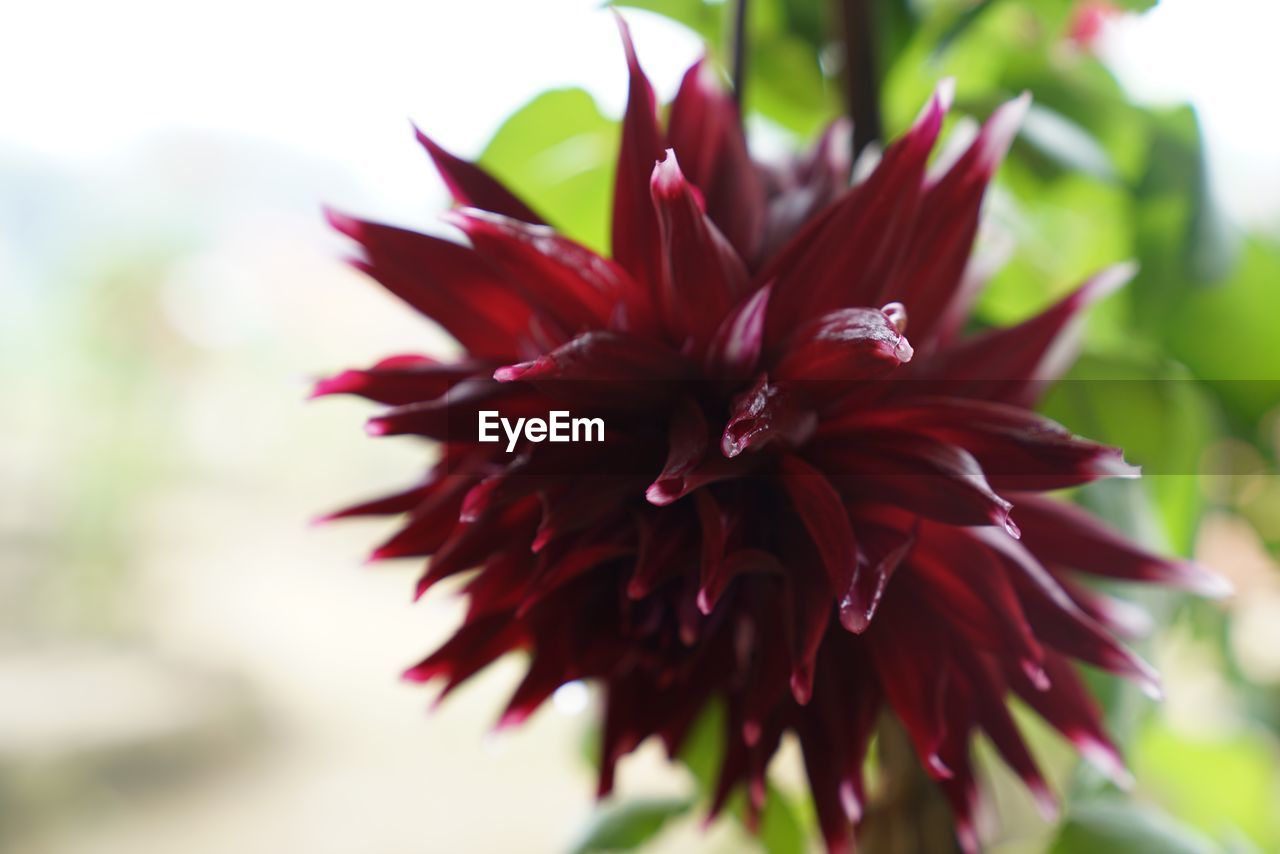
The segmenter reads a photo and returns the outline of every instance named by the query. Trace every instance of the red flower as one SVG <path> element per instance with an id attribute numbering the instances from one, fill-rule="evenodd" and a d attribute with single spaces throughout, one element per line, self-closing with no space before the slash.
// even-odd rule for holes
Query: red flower
<path id="1" fill-rule="evenodd" d="M 1121 11 L 1117 6 L 1107 0 L 1081 0 L 1073 8 L 1067 31 L 1068 39 L 1082 50 L 1092 49 L 1110 21 L 1119 15 Z"/>
<path id="2" fill-rule="evenodd" d="M 445 694 L 500 656 L 521 649 L 531 662 L 500 723 L 519 723 L 568 680 L 596 679 L 605 696 L 600 794 L 609 793 L 617 760 L 653 734 L 675 754 L 692 722 L 712 701 L 723 703 L 730 726 L 712 814 L 745 783 L 752 812 L 763 806 L 765 768 L 787 729 L 799 736 L 826 845 L 845 849 L 863 797 L 862 765 L 876 718 L 886 708 L 904 724 L 922 763 L 953 803 L 960 839 L 972 849 L 975 784 L 968 745 L 981 730 L 1048 809 L 1054 802 L 1005 705 L 1016 694 L 1115 778 L 1126 774 L 1071 659 L 1157 688 L 1152 669 L 1114 639 L 1125 611 L 1079 582 L 1079 573 L 1217 592 L 1218 580 L 1196 566 L 1151 555 L 1073 506 L 1038 494 L 1108 476 L 1135 476 L 1118 451 L 1083 440 L 1030 411 L 1038 389 L 1062 370 L 1066 329 L 1082 309 L 1126 280 L 1128 267 L 1107 270 L 1043 313 L 1012 328 L 962 335 L 978 277 L 966 273 L 984 191 L 1028 104 L 1024 96 L 998 109 L 969 148 L 937 175 L 926 168 L 950 98 L 944 87 L 865 179 L 851 187 L 837 127 L 802 161 L 779 170 L 750 160 L 735 107 L 703 64 L 689 70 L 662 128 L 648 83 L 626 38 L 630 76 L 613 211 L 613 258 L 605 258 L 559 234 L 485 172 L 421 138 L 460 206 L 446 218 L 466 236 L 465 244 L 331 213 L 332 224 L 364 249 L 357 266 L 448 331 L 467 352 L 455 363 L 403 355 L 319 382 L 316 394 L 355 393 L 392 407 L 368 422 L 371 434 L 416 434 L 442 442 L 440 460 L 419 486 L 333 515 L 405 514 L 405 524 L 374 557 L 432 557 L 417 589 L 468 570 L 469 613 L 452 639 L 407 672 L 414 681 L 442 680 Z M 604 419 L 605 442 L 572 444 L 520 441 L 515 453 L 477 440 L 478 413 L 486 409 L 512 420 L 563 410 Z"/>

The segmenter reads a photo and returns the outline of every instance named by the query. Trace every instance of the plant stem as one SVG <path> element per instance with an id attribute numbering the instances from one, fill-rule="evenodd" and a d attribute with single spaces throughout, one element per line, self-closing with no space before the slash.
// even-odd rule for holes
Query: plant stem
<path id="1" fill-rule="evenodd" d="M 879 99 L 879 84 L 874 45 L 875 27 L 873 0 L 839 0 L 839 15 L 844 54 L 846 105 L 847 114 L 853 120 L 853 155 L 854 161 L 870 143 L 882 141 L 882 127 Z"/>
<path id="2" fill-rule="evenodd" d="M 746 31 L 749 0 L 733 0 L 731 10 L 730 56 L 731 68 L 732 95 L 739 109 L 740 119 L 742 112 L 746 73 L 747 35 Z"/>
<path id="3" fill-rule="evenodd" d="M 864 854 L 959 854 L 960 850 L 953 827 L 950 809 L 941 793 L 922 768 L 907 734 L 899 722 L 886 712 L 881 718 L 877 731 L 877 746 L 880 774 L 879 786 L 869 796 L 860 829 L 858 850 Z"/>

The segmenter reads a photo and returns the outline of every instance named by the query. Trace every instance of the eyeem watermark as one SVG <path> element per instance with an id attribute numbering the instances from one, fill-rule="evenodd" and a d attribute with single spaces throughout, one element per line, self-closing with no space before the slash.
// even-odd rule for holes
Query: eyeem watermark
<path id="1" fill-rule="evenodd" d="M 520 438 L 536 443 L 547 441 L 554 443 L 604 442 L 604 422 L 602 418 L 572 417 L 567 410 L 553 410 L 548 413 L 548 419 L 535 417 L 515 419 L 514 423 L 495 410 L 480 410 L 478 414 L 478 441 L 484 443 L 496 443 L 502 440 L 498 432 L 499 426 L 507 439 L 506 452 L 513 452 Z"/>

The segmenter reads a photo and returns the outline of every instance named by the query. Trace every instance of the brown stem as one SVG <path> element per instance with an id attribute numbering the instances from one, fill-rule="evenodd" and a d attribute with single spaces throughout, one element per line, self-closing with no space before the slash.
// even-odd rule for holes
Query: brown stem
<path id="1" fill-rule="evenodd" d="M 741 115 L 745 88 L 746 71 L 747 37 L 746 31 L 749 0 L 733 0 L 731 10 L 730 54 L 732 93 Z"/>
<path id="2" fill-rule="evenodd" d="M 879 85 L 874 44 L 875 39 L 874 0 L 838 0 L 839 10 L 838 14 L 844 52 L 844 71 L 847 115 L 853 120 L 853 157 L 854 161 L 871 142 L 881 142 L 882 128 L 879 99 Z"/>
<path id="3" fill-rule="evenodd" d="M 954 831 L 951 812 L 936 784 L 926 774 L 902 725 L 889 714 L 883 714 L 878 728 L 879 785 L 869 795 L 860 829 L 858 850 L 863 854 L 952 854 L 960 850 Z"/>

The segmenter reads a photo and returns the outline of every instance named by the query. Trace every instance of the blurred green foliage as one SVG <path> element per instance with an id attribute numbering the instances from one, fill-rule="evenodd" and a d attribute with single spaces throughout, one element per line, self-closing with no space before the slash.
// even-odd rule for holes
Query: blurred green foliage
<path id="1" fill-rule="evenodd" d="M 642 846 L 659 833 L 669 820 L 684 815 L 693 805 L 692 799 L 637 799 L 612 804 L 597 811 L 582 838 L 572 850 L 574 854 L 590 854 L 597 852 L 633 850 Z"/>
<path id="2" fill-rule="evenodd" d="M 603 250 L 607 245 L 608 217 L 604 215 L 610 202 L 613 168 L 618 140 L 618 125 L 601 114 L 591 96 L 580 88 L 544 92 L 503 123 L 480 157 L 481 163 L 524 198 L 530 200 L 552 217 L 559 227 L 591 247 Z"/>
<path id="3" fill-rule="evenodd" d="M 705 807 L 710 800 L 716 785 L 724 749 L 724 711 L 721 706 L 712 704 L 704 711 L 688 735 L 679 757 L 695 778 L 700 802 Z M 766 854 L 800 854 L 806 850 L 812 816 L 801 816 L 797 807 L 790 798 L 771 784 L 768 789 L 766 806 L 759 820 L 758 841 Z M 745 793 L 738 791 L 729 797 L 725 810 L 741 820 L 746 818 Z"/>
<path id="4" fill-rule="evenodd" d="M 1029 89 L 1036 102 L 989 199 L 985 243 L 1013 243 L 1013 254 L 987 287 L 978 307 L 978 325 L 1012 323 L 1037 311 L 1102 266 L 1132 257 L 1142 270 L 1130 288 L 1094 309 L 1084 339 L 1083 358 L 1043 405 L 1048 414 L 1077 431 L 1120 447 L 1152 473 L 1141 486 L 1104 484 L 1081 492 L 1081 501 L 1155 546 L 1189 554 L 1210 502 L 1196 474 L 1213 445 L 1229 437 L 1251 445 L 1275 471 L 1276 441 L 1260 424 L 1279 423 L 1280 379 L 1280 248 L 1273 239 L 1239 233 L 1223 219 L 1210 190 L 1202 131 L 1191 108 L 1151 109 L 1134 103 L 1088 48 L 1068 38 L 1077 4 L 1071 0 L 877 0 L 876 44 L 885 127 L 891 137 L 905 129 L 941 78 L 957 80 L 957 116 L 984 117 L 1001 101 Z M 1278 703 L 1226 667 L 1252 718 L 1227 743 L 1191 743 L 1152 718 L 1149 705 L 1109 680 L 1095 680 L 1141 776 L 1138 796 L 1102 795 L 1097 784 L 1073 787 L 1084 800 L 1068 808 L 1052 850 L 1058 854 L 1280 849 L 1280 772 L 1277 760 Z M 604 249 L 616 128 L 583 90 L 546 92 L 508 119 L 481 159 L 567 232 L 593 247 Z M 745 105 L 753 121 L 770 124 L 800 145 L 839 113 L 841 56 L 827 0 L 752 0 Z M 618 4 L 668 16 L 702 37 L 712 58 L 725 65 L 728 4 L 720 0 L 623 0 Z M 1159 624 L 1188 623 L 1198 641 L 1228 659 L 1226 614 L 1213 606 L 1165 595 L 1151 602 Z M 773 791 L 760 842 L 773 854 L 806 850 L 813 822 L 810 810 Z M 632 848 L 689 806 L 682 801 L 615 811 L 601 820 L 596 833 Z M 714 709 L 697 726 L 683 755 L 705 803 L 723 725 Z M 1275 552 L 1280 525 L 1260 523 L 1280 507 L 1275 489 L 1226 509 L 1257 522 L 1266 545 Z M 1137 13 L 1154 5 L 1153 0 L 1122 0 L 1114 5 Z M 729 810 L 742 813 L 741 794 Z"/>

